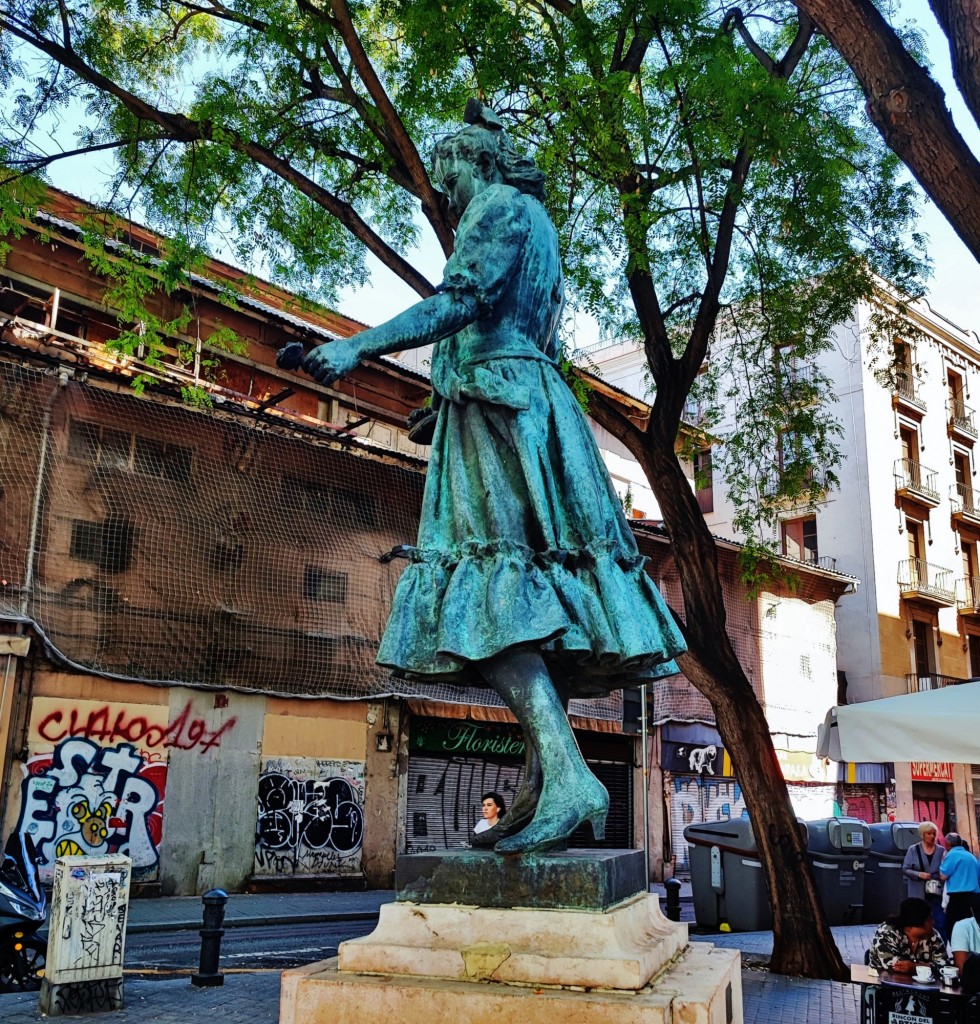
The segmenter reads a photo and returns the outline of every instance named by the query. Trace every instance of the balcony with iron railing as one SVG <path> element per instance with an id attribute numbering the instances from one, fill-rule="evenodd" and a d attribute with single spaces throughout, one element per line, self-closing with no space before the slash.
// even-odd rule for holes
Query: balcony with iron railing
<path id="1" fill-rule="evenodd" d="M 820 556 L 815 552 L 810 550 L 804 549 L 797 557 L 799 561 L 803 562 L 814 567 L 830 571 L 836 571 L 836 558 L 831 556 Z"/>
<path id="2" fill-rule="evenodd" d="M 971 615 L 980 613 L 980 577 L 971 576 L 958 579 L 955 582 L 956 607 L 961 614 Z"/>
<path id="3" fill-rule="evenodd" d="M 902 597 L 917 599 L 931 604 L 952 607 L 955 603 L 952 570 L 929 563 L 917 558 L 900 561 L 898 565 L 897 582 Z"/>
<path id="4" fill-rule="evenodd" d="M 980 496 L 971 485 L 966 483 L 956 483 L 950 486 L 949 495 L 952 516 L 955 521 L 961 521 L 971 525 L 980 525 L 980 505 L 977 500 Z"/>
<path id="5" fill-rule="evenodd" d="M 963 403 L 961 399 L 951 397 L 948 402 L 949 410 L 949 426 L 951 431 L 958 433 L 972 440 L 976 440 L 979 434 L 975 425 L 974 410 Z"/>
<path id="6" fill-rule="evenodd" d="M 708 407 L 707 403 L 699 399 L 688 397 L 684 404 L 682 415 L 683 422 L 690 426 L 699 427 L 707 417 Z"/>
<path id="7" fill-rule="evenodd" d="M 934 507 L 940 503 L 940 494 L 938 490 L 938 474 L 933 470 L 913 460 L 904 458 L 895 461 L 894 472 L 896 490 L 899 495 L 910 497 L 921 503 Z"/>
<path id="8" fill-rule="evenodd" d="M 927 404 L 922 394 L 922 379 L 909 371 L 903 369 L 899 369 L 892 380 L 891 384 L 893 399 L 897 402 L 920 412 L 926 412 Z"/>
<path id="9" fill-rule="evenodd" d="M 906 679 L 908 692 L 912 693 L 938 689 L 953 685 L 957 685 L 969 681 L 967 679 L 934 673 L 906 673 Z"/>

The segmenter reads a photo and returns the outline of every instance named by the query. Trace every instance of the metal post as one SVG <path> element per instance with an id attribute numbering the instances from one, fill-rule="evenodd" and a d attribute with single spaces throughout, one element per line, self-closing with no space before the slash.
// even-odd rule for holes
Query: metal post
<path id="1" fill-rule="evenodd" d="M 681 882 L 676 879 L 672 878 L 664 882 L 666 891 L 665 915 L 670 921 L 680 922 L 680 898 Z"/>
<path id="2" fill-rule="evenodd" d="M 196 987 L 217 987 L 223 985 L 224 978 L 218 969 L 221 939 L 224 933 L 222 926 L 228 894 L 222 889 L 213 889 L 201 896 L 204 907 L 203 916 L 203 926 L 200 932 L 202 940 L 200 954 L 199 972 L 191 976 L 191 984 Z"/>
<path id="3" fill-rule="evenodd" d="M 649 889 L 650 877 L 649 793 L 648 734 L 647 711 L 647 683 L 640 685 L 641 710 L 640 714 L 641 732 L 642 797 L 641 805 L 645 876 L 647 889 Z"/>

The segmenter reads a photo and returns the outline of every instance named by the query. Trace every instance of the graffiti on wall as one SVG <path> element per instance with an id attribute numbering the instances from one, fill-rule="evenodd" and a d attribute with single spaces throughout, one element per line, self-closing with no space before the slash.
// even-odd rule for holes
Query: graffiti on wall
<path id="1" fill-rule="evenodd" d="M 946 817 L 947 809 L 945 799 L 924 799 L 914 795 L 913 800 L 915 821 L 930 821 L 934 823 L 942 835 L 946 829 Z"/>
<path id="2" fill-rule="evenodd" d="M 190 702 L 172 712 L 168 706 L 38 697 L 32 703 L 18 830 L 31 834 L 40 852 L 42 877 L 50 881 L 57 856 L 121 853 L 133 859 L 133 881 L 149 881 L 158 877 L 169 754 L 176 749 L 212 756 L 237 721 L 231 716 L 214 729 Z"/>
<path id="3" fill-rule="evenodd" d="M 51 699 L 38 699 L 44 702 L 44 710 L 35 709 L 36 735 L 41 741 L 58 742 L 70 736 L 93 739 L 103 744 L 125 741 L 147 751 L 172 749 L 195 750 L 205 753 L 220 746 L 222 737 L 234 727 L 237 719 L 230 717 L 216 729 L 210 729 L 204 719 L 195 715 L 190 701 L 170 721 L 167 707 L 119 705 L 86 701 L 62 703 L 47 710 Z"/>
<path id="4" fill-rule="evenodd" d="M 735 780 L 700 776 L 673 776 L 670 785 L 670 811 L 672 848 L 675 861 L 675 873 L 686 873 L 690 871 L 689 845 L 683 835 L 684 828 L 689 824 L 718 821 L 741 816 L 746 811 L 741 788 Z"/>
<path id="5" fill-rule="evenodd" d="M 254 873 L 258 876 L 279 876 L 358 873 L 361 869 L 360 859 L 364 820 L 364 762 L 296 757 L 267 759 L 263 763 L 259 781 Z"/>
<path id="6" fill-rule="evenodd" d="M 39 851 L 42 880 L 51 881 L 56 858 L 63 856 L 120 853 L 132 858 L 134 880 L 146 880 L 156 877 L 162 833 L 167 766 L 165 761 L 151 762 L 131 744 L 101 746 L 89 739 L 71 738 L 58 743 L 52 753 L 33 754 L 26 763 L 17 831 L 31 835 Z"/>
<path id="7" fill-rule="evenodd" d="M 864 794 L 845 796 L 844 803 L 844 812 L 846 816 L 859 819 L 869 823 L 876 823 L 879 819 L 875 803 L 870 795 Z"/>

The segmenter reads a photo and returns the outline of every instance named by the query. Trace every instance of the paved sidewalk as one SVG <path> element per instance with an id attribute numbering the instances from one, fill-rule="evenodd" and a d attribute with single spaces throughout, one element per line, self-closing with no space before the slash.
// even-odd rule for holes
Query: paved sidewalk
<path id="1" fill-rule="evenodd" d="M 258 972 L 226 973 L 223 987 L 215 989 L 194 989 L 187 978 L 160 980 L 128 975 L 125 982 L 125 1009 L 104 1019 L 107 1024 L 186 1024 L 187 1020 L 220 1017 L 223 1024 L 278 1024 L 280 972 Z M 858 988 L 850 985 L 773 976 L 753 965 L 771 954 L 772 932 L 692 935 L 690 939 L 742 950 L 748 960 L 743 972 L 744 1020 L 764 1024 L 791 1021 L 795 1024 L 858 1024 Z M 390 890 L 353 893 L 231 894 L 227 905 L 226 924 L 232 927 L 289 921 L 368 920 L 376 916 L 380 905 L 393 899 Z M 174 930 L 200 928 L 202 904 L 197 896 L 132 901 L 130 909 L 130 931 Z M 37 1010 L 37 993 L 0 995 L 0 1018 L 7 1024 L 37 1024 L 43 1019 Z M 861 962 L 875 926 L 834 928 L 835 938 L 846 962 Z M 682 918 L 691 918 L 691 904 L 682 898 Z M 65 1023 L 91 1021 L 91 1017 L 65 1016 Z"/>

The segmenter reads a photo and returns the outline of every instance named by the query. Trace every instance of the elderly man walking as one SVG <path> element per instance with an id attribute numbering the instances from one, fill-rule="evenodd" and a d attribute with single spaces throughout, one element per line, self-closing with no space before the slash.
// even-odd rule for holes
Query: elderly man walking
<path id="1" fill-rule="evenodd" d="M 972 898 L 980 892 L 980 862 L 966 847 L 958 833 L 948 833 L 945 838 L 947 850 L 942 862 L 940 870 L 941 878 L 945 880 L 948 899 L 946 911 L 946 935 L 951 936 L 954 925 L 959 921 L 971 915 Z"/>

